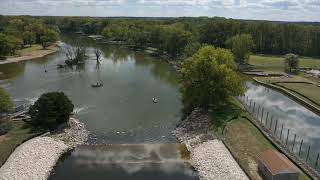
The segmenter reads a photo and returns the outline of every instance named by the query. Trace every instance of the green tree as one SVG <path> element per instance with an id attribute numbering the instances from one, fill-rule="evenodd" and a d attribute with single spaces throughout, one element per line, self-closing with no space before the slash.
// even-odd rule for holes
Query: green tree
<path id="1" fill-rule="evenodd" d="M 0 86 L 0 115 L 3 114 L 9 113 L 13 111 L 14 107 L 14 105 L 9 94 L 2 88 Z"/>
<path id="2" fill-rule="evenodd" d="M 0 57 L 5 57 L 5 56 L 14 54 L 16 50 L 22 46 L 23 44 L 22 40 L 11 35 L 6 35 L 2 33 L 0 33 Z"/>
<path id="3" fill-rule="evenodd" d="M 50 44 L 55 42 L 58 38 L 58 33 L 50 29 L 47 29 L 44 33 L 40 38 L 41 46 L 42 44 L 43 49 L 46 49 Z"/>
<path id="4" fill-rule="evenodd" d="M 291 73 L 291 72 L 296 71 L 299 65 L 299 59 L 298 55 L 296 55 L 291 53 L 286 55 L 285 56 L 285 70 Z"/>
<path id="5" fill-rule="evenodd" d="M 0 86 L 0 135 L 2 135 L 8 132 L 11 128 L 11 122 L 7 115 L 7 114 L 12 112 L 14 108 L 14 105 L 11 99 L 9 94 L 2 88 Z"/>
<path id="6" fill-rule="evenodd" d="M 23 34 L 23 38 L 24 44 L 29 44 L 30 48 L 31 46 L 35 41 L 35 37 L 36 39 L 35 33 L 34 33 L 30 31 L 25 31 Z"/>
<path id="7" fill-rule="evenodd" d="M 0 57 L 1 59 L 7 55 L 10 51 L 8 44 L 7 36 L 5 34 L 1 33 L 0 34 Z"/>
<path id="8" fill-rule="evenodd" d="M 194 108 L 199 107 L 204 109 L 213 108 L 218 108 L 231 96 L 236 96 L 242 94 L 244 91 L 244 82 L 240 77 L 235 70 L 236 66 L 234 62 L 234 58 L 230 50 L 220 48 L 216 48 L 212 46 L 205 46 L 190 58 L 185 61 L 182 66 L 181 86 L 184 108 L 184 114 L 190 113 Z"/>
<path id="9" fill-rule="evenodd" d="M 46 129 L 53 130 L 58 127 L 58 125 L 68 122 L 71 114 L 73 111 L 74 106 L 67 96 L 62 92 L 51 92 L 42 95 L 29 110 L 29 112 L 28 112 L 31 117 L 31 122 L 34 126 Z"/>
<path id="10" fill-rule="evenodd" d="M 163 26 L 161 31 L 160 38 L 163 39 L 159 42 L 163 44 L 160 46 L 164 49 L 160 51 L 164 51 L 172 57 L 177 57 L 183 53 L 184 49 L 190 40 L 191 38 L 191 33 L 182 29 L 181 27 L 175 26 Z"/>
<path id="11" fill-rule="evenodd" d="M 254 43 L 252 39 L 252 36 L 248 34 L 240 34 L 242 35 L 237 35 L 232 37 L 226 41 L 227 46 L 231 49 L 234 55 L 236 60 L 239 64 L 243 64 L 247 62 L 249 60 L 250 54 L 254 46 Z"/>
<path id="12" fill-rule="evenodd" d="M 10 52 L 9 54 L 11 55 L 15 54 L 16 50 L 21 48 L 23 45 L 23 40 L 19 38 L 15 37 L 11 35 L 7 35 L 7 41 Z"/>

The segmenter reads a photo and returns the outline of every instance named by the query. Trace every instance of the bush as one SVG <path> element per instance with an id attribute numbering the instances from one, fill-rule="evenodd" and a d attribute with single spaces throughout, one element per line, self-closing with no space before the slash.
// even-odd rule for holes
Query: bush
<path id="1" fill-rule="evenodd" d="M 9 94 L 2 88 L 0 86 L 0 116 L 3 115 L 7 114 L 12 112 L 14 108 L 14 105 Z"/>
<path id="2" fill-rule="evenodd" d="M 11 121 L 7 118 L 1 118 L 0 116 L 0 136 L 5 134 L 12 128 L 12 124 Z"/>
<path id="3" fill-rule="evenodd" d="M 290 73 L 296 73 L 299 66 L 299 59 L 298 55 L 297 55 L 290 53 L 291 54 L 286 54 L 285 57 L 285 70 Z"/>
<path id="4" fill-rule="evenodd" d="M 51 92 L 42 95 L 29 110 L 29 112 L 28 112 L 31 117 L 31 124 L 37 127 L 52 130 L 56 129 L 60 124 L 67 123 L 69 120 L 70 116 L 73 111 L 74 106 L 67 96 L 62 92 Z"/>

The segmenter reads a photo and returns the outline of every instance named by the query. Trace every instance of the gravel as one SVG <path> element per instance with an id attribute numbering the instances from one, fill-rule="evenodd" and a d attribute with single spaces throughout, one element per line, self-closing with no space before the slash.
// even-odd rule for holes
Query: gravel
<path id="1" fill-rule="evenodd" d="M 192 164 L 198 172 L 201 180 L 214 180 L 218 179 L 231 180 L 247 180 L 249 179 L 232 156 L 231 154 L 225 146 L 220 140 L 215 139 L 212 132 L 212 124 L 209 115 L 202 113 L 199 109 L 195 109 L 184 121 L 181 122 L 173 132 L 173 133 L 180 141 L 186 145 L 191 154 L 191 160 Z"/>
<path id="2" fill-rule="evenodd" d="M 205 142 L 194 148 L 191 154 L 191 158 L 195 166 L 199 173 L 200 179 L 207 180 L 223 179 L 226 180 L 247 180 L 249 179 L 239 166 L 232 156 L 228 150 L 222 142 L 218 140 L 210 140 Z"/>
<path id="3" fill-rule="evenodd" d="M 77 120 L 71 118 L 67 127 L 60 130 L 54 133 L 34 138 L 24 143 L 15 149 L 6 162 L 0 169 L 0 180 L 44 180 L 48 178 L 52 169 L 55 166 L 61 155 L 72 149 L 77 145 L 82 144 L 86 142 L 88 137 L 88 133 L 83 123 L 81 123 Z"/>

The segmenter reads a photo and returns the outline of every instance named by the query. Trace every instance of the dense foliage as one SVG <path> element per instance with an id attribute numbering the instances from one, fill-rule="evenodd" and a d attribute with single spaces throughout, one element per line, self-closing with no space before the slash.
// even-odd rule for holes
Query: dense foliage
<path id="1" fill-rule="evenodd" d="M 232 51 L 234 55 L 236 60 L 239 64 L 243 64 L 248 62 L 250 55 L 251 52 L 254 46 L 254 43 L 252 39 L 252 36 L 248 34 L 240 34 L 242 35 L 238 35 L 234 36 L 227 40 L 226 44 Z"/>
<path id="2" fill-rule="evenodd" d="M 160 53 L 166 54 L 172 57 L 179 57 L 183 58 L 190 55 L 185 55 L 186 49 L 192 47 L 191 45 L 208 44 L 223 48 L 227 47 L 227 40 L 236 35 L 245 34 L 251 35 L 255 45 L 253 49 L 253 53 L 272 54 L 283 55 L 289 53 L 299 54 L 301 56 L 305 56 L 320 57 L 320 25 L 313 23 L 295 23 L 256 21 L 237 20 L 214 17 L 214 18 L 201 17 L 195 18 L 190 17 L 178 18 L 101 18 L 79 17 L 32 17 L 26 16 L 18 17 L 0 16 L 0 33 L 7 35 L 12 35 L 23 40 L 24 44 L 28 44 L 31 42 L 41 43 L 41 40 L 47 40 L 47 38 L 41 38 L 43 27 L 52 29 L 56 32 L 72 33 L 99 34 L 103 35 L 109 40 L 123 42 L 133 46 L 146 47 L 153 47 L 158 49 Z M 32 34 L 35 33 L 35 38 Z"/>
<path id="3" fill-rule="evenodd" d="M 205 46 L 190 58 L 183 63 L 181 81 L 181 87 L 183 98 L 184 108 L 184 113 L 186 114 L 193 110 L 196 107 L 200 107 L 204 109 L 213 108 L 218 108 L 231 96 L 241 95 L 244 91 L 244 83 L 235 70 L 236 66 L 234 60 L 234 58 L 230 50 L 220 48 L 216 48 L 212 46 Z"/>
<path id="4" fill-rule="evenodd" d="M 0 16 L 0 57 L 2 58 L 9 55 L 14 55 L 17 49 L 23 48 L 26 44 L 30 46 L 35 43 L 42 45 L 44 49 L 50 45 L 50 43 L 54 42 L 58 39 L 59 33 L 59 28 L 55 25 L 45 24 L 40 18 L 22 17 L 6 17 Z"/>
<path id="5" fill-rule="evenodd" d="M 74 106 L 67 96 L 62 92 L 51 92 L 42 95 L 29 110 L 29 112 L 28 112 L 31 117 L 31 123 L 35 126 L 46 129 L 53 130 L 59 126 L 60 124 L 68 122 L 71 114 L 73 111 Z"/>
<path id="6" fill-rule="evenodd" d="M 3 114 L 9 113 L 13 111 L 14 107 L 14 105 L 11 99 L 9 94 L 2 88 L 0 86 L 0 115 Z"/>
<path id="7" fill-rule="evenodd" d="M 7 118 L 6 114 L 12 112 L 14 107 L 14 105 L 9 95 L 4 89 L 0 87 L 0 135 L 2 135 L 8 132 L 11 128 L 11 123 L 10 119 Z"/>
<path id="8" fill-rule="evenodd" d="M 285 65 L 286 71 L 291 72 L 289 73 L 296 71 L 299 65 L 299 59 L 297 55 L 290 53 L 291 54 L 287 54 L 285 57 Z"/>

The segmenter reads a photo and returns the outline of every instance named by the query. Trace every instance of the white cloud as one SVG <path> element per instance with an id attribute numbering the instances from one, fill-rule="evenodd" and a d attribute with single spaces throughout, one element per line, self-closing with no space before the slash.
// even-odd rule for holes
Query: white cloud
<path id="1" fill-rule="evenodd" d="M 320 21 L 320 0 L 0 0 L 0 14 L 18 15 L 22 14 L 37 15 L 58 15 L 89 16 L 159 16 L 163 17 L 172 16 L 222 16 L 230 18 L 247 19 L 285 20 L 286 21 Z"/>

